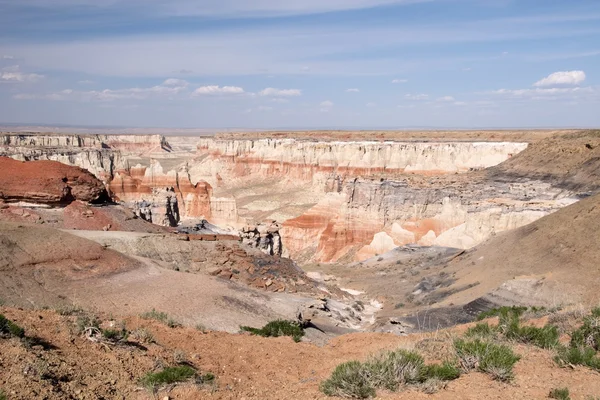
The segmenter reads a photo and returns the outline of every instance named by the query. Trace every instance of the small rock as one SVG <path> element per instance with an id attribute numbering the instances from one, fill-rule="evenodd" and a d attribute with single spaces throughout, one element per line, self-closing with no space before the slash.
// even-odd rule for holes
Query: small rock
<path id="1" fill-rule="evenodd" d="M 212 276 L 216 276 L 220 274 L 222 270 L 223 269 L 216 267 L 212 267 L 214 268 L 210 268 L 206 271 Z"/>
<path id="2" fill-rule="evenodd" d="M 273 283 L 274 282 L 270 279 L 269 279 L 265 282 L 265 286 L 268 287 L 270 287 Z"/>

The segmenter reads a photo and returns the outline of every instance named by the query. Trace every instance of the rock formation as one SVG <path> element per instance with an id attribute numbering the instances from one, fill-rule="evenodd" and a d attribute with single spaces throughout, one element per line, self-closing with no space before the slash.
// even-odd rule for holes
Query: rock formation
<path id="1" fill-rule="evenodd" d="M 281 256 L 283 251 L 281 237 L 279 233 L 280 225 L 275 221 L 273 221 L 269 224 L 260 224 L 253 226 L 246 226 L 241 229 L 240 236 L 243 243 L 252 247 L 258 248 L 266 254 L 271 255 L 276 255 Z"/>
<path id="2" fill-rule="evenodd" d="M 0 199 L 7 203 L 23 202 L 27 203 L 49 205 L 65 205 L 75 200 L 90 202 L 105 201 L 109 200 L 108 194 L 102 182 L 85 170 L 52 161 L 23 162 L 0 156 Z"/>

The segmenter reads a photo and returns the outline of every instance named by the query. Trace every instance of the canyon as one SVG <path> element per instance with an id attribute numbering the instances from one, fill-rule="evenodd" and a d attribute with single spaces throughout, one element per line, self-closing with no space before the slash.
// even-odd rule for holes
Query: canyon
<path id="1" fill-rule="evenodd" d="M 20 160 L 52 160 L 87 169 L 105 184 L 113 199 L 131 209 L 138 217 L 158 225 L 175 227 L 183 222 L 191 224 L 206 220 L 236 235 L 248 227 L 276 222 L 279 226 L 277 252 L 302 264 L 316 262 L 361 261 L 407 244 L 434 245 L 468 249 L 501 232 L 523 226 L 576 201 L 578 192 L 556 187 L 543 179 L 523 178 L 505 181 L 489 173 L 490 169 L 528 150 L 531 143 L 524 140 L 525 136 L 511 132 L 488 132 L 472 139 L 473 132 L 462 135 L 434 135 L 428 138 L 407 140 L 407 134 L 400 134 L 401 141 L 386 139 L 358 140 L 353 135 L 341 141 L 339 135 L 319 141 L 299 134 L 274 139 L 262 136 L 171 137 L 160 135 L 96 135 L 8 133 L 0 135 L 0 155 Z M 554 132 L 531 133 L 532 142 L 542 141 Z"/>
<path id="2" fill-rule="evenodd" d="M 47 398 L 113 396 L 116 391 L 132 398 L 155 398 L 157 394 L 140 391 L 138 378 L 160 364 L 176 364 L 182 348 L 192 356 L 185 362 L 219 376 L 212 388 L 192 383 L 158 388 L 159 398 L 305 398 L 321 398 L 318 385 L 340 361 L 363 358 L 390 346 L 414 346 L 427 357 L 440 362 L 441 355 L 481 312 L 503 306 L 526 305 L 546 316 L 531 323 L 542 324 L 550 318 L 565 324 L 585 308 L 598 304 L 598 269 L 600 253 L 596 245 L 600 219 L 600 131 L 481 132 L 264 132 L 192 136 L 13 133 L 0 133 L 0 312 L 26 328 L 30 343 L 0 337 L 1 356 L 0 383 L 15 398 L 30 398 L 44 392 Z M 397 396 L 453 398 L 479 384 L 476 396 L 502 394 L 540 398 L 556 375 L 573 385 L 590 380 L 591 371 L 556 369 L 550 351 L 511 343 L 521 356 L 514 385 L 498 384 L 478 374 L 467 374 L 433 395 L 416 391 L 402 392 Z M 241 324 L 256 328 L 278 319 L 297 322 L 306 333 L 299 345 L 288 338 L 258 338 L 240 332 Z M 116 345 L 73 332 L 81 318 L 92 315 L 103 320 L 102 329 L 124 326 L 133 339 Z M 49 372 L 69 378 L 32 380 L 27 372 L 47 358 Z M 532 385 L 530 376 L 543 365 L 545 379 Z M 153 342 L 138 342 L 140 330 L 156 336 Z M 166 322 L 149 320 L 146 315 L 168 315 Z"/>

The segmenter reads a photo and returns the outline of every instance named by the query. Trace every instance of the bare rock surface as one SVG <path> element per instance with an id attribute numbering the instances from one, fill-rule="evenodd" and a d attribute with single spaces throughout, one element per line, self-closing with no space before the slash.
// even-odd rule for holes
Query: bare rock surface
<path id="1" fill-rule="evenodd" d="M 0 199 L 7 203 L 24 202 L 37 204 L 54 205 L 67 204 L 75 200 L 87 202 L 108 200 L 108 194 L 102 182 L 90 173 L 80 168 L 66 165 L 58 162 L 50 161 L 22 162 L 0 156 Z"/>

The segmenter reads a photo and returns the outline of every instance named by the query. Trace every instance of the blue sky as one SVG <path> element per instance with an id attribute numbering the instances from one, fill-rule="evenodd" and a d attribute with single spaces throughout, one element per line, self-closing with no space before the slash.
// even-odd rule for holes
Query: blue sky
<path id="1" fill-rule="evenodd" d="M 600 1 L 594 0 L 97 0 L 0 0 L 0 122 L 152 127 L 245 128 L 361 128 L 452 127 L 463 128 L 498 127 L 599 127 L 600 119 Z"/>

